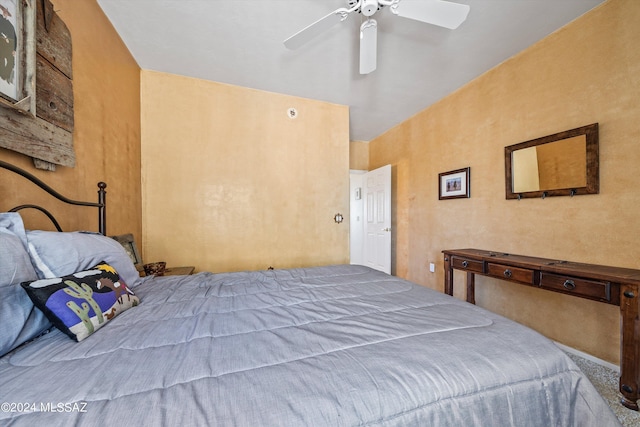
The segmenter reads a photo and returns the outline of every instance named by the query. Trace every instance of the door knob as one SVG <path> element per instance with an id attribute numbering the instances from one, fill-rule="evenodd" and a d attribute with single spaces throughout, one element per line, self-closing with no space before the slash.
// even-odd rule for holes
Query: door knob
<path id="1" fill-rule="evenodd" d="M 391 228 L 387 227 L 388 228 L 385 228 L 381 231 L 390 232 L 391 230 Z"/>

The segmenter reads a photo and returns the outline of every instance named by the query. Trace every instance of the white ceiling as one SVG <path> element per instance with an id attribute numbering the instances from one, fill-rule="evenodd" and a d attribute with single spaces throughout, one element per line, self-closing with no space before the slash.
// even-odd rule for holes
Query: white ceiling
<path id="1" fill-rule="evenodd" d="M 605 0 L 454 0 L 471 6 L 467 20 L 455 31 L 395 16 L 385 7 L 374 15 L 378 23 L 378 69 L 369 75 L 359 75 L 359 28 L 362 17 L 356 13 L 296 51 L 287 50 L 282 43 L 285 39 L 333 10 L 346 6 L 347 0 L 97 0 L 142 69 L 159 71 L 350 106 L 350 140 L 369 141 L 459 88 L 483 73 L 568 23 Z"/>

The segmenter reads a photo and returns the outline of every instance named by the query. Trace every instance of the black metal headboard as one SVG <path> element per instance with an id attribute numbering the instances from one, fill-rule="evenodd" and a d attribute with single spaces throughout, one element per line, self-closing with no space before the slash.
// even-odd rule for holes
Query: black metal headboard
<path id="1" fill-rule="evenodd" d="M 62 195 L 35 176 L 24 170 L 1 160 L 0 161 L 0 168 L 9 170 L 29 180 L 57 199 L 67 204 L 81 206 L 94 207 L 98 208 L 98 227 L 101 234 L 106 235 L 106 190 L 107 184 L 103 182 L 98 182 L 98 203 L 92 202 L 76 201 L 68 198 Z M 58 231 L 62 231 L 58 222 L 52 214 L 44 208 L 38 205 L 30 204 L 24 204 L 13 208 L 8 211 L 12 212 L 16 212 L 23 209 L 35 209 L 40 211 L 46 215 L 52 222 Z"/>

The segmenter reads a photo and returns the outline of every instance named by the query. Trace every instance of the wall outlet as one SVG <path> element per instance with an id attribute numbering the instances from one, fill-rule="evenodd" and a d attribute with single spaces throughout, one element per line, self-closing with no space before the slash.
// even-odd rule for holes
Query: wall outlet
<path id="1" fill-rule="evenodd" d="M 430 263 L 429 266 L 429 271 L 432 273 L 436 272 L 435 271 L 435 265 L 434 263 Z"/>

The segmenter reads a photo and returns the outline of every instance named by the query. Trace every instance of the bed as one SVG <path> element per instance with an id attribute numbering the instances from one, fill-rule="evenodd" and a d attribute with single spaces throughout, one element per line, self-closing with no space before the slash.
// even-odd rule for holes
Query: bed
<path id="1" fill-rule="evenodd" d="M 315 426 L 397 425 L 412 426 L 614 426 L 620 423 L 578 367 L 549 340 L 530 329 L 478 307 L 402 279 L 361 266 L 343 265 L 277 270 L 140 278 L 121 245 L 99 233 L 38 231 L 26 229 L 18 212 L 0 213 L 0 350 L 0 424 L 13 426 L 54 425 L 116 425 Z M 58 313 L 65 308 L 50 301 L 59 291 L 40 294 L 52 284 L 68 290 L 67 307 L 77 318 L 73 326 Z M 115 304 L 103 312 L 102 297 L 114 291 Z"/>

